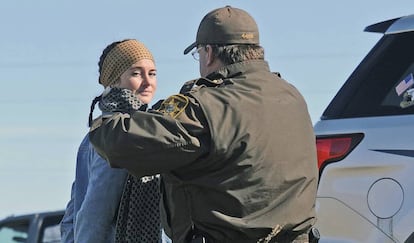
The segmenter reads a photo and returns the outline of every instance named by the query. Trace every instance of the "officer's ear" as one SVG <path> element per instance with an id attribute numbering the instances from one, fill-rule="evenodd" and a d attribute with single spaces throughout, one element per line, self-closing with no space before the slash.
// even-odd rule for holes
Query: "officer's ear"
<path id="1" fill-rule="evenodd" d="M 214 62 L 216 58 L 214 55 L 213 51 L 213 47 L 212 49 L 211 45 L 206 45 L 204 48 L 205 53 L 206 51 L 206 65 L 212 65 Z"/>

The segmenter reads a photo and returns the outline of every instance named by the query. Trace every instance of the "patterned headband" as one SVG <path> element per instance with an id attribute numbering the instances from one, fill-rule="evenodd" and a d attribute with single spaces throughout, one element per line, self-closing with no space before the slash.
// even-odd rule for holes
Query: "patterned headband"
<path id="1" fill-rule="evenodd" d="M 132 65 L 140 60 L 144 59 L 148 59 L 154 61 L 153 57 L 149 50 L 140 42 L 136 40 L 128 40 L 122 42 L 118 44 L 112 49 L 109 52 L 105 58 L 100 73 L 99 82 L 105 87 L 109 86 L 115 83 L 124 72 L 129 69 Z"/>

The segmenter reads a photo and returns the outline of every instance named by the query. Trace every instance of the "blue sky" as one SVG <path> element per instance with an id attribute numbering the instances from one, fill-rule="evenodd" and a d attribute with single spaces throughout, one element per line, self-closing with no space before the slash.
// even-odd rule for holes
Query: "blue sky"
<path id="1" fill-rule="evenodd" d="M 119 1 L 91 0 L 59 1 L 53 0 L 33 1 L 25 0 L 17 1 L 8 0 L 0 2 L 0 81 L 2 85 L 0 92 L 0 218 L 10 215 L 41 211 L 63 209 L 69 198 L 71 185 L 74 175 L 77 147 L 88 130 L 87 119 L 91 100 L 103 90 L 97 81 L 98 77 L 97 62 L 104 47 L 111 42 L 128 38 L 136 38 L 145 43 L 155 56 L 158 70 L 158 91 L 155 101 L 178 91 L 182 83 L 198 76 L 198 64 L 191 57 L 182 54 L 185 47 L 194 41 L 197 28 L 202 17 L 212 9 L 228 5 L 245 9 L 256 19 L 260 32 L 261 43 L 265 50 L 265 56 L 272 70 L 280 72 L 284 78 L 297 87 L 306 99 L 312 120 L 316 122 L 331 98 L 381 35 L 362 31 L 366 26 L 381 21 L 405 15 L 414 14 L 412 0 L 388 1 L 383 0 L 357 1 L 281 1 L 273 0 L 247 1 L 191 0 L 169 1 L 143 1 L 123 0 Z"/>

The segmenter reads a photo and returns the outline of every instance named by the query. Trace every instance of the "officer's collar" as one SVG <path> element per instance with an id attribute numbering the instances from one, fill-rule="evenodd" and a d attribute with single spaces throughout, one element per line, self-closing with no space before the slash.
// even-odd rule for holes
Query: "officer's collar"
<path id="1" fill-rule="evenodd" d="M 207 74 L 207 79 L 212 79 L 210 80 L 219 79 L 224 79 L 231 78 L 250 71 L 258 71 L 263 70 L 269 72 L 270 72 L 269 66 L 267 62 L 268 61 L 260 60 L 247 60 L 249 61 L 240 62 L 224 66 L 220 68 L 214 72 L 208 75 Z"/>

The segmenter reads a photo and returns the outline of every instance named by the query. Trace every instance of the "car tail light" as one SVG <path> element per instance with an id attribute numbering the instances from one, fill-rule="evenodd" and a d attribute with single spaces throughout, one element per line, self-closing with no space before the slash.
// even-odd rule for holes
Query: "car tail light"
<path id="1" fill-rule="evenodd" d="M 317 136 L 316 139 L 317 151 L 318 163 L 318 167 L 321 175 L 323 169 L 326 165 L 330 163 L 339 161 L 345 158 L 356 146 L 363 138 L 363 134 L 359 133 L 354 134 L 329 135 Z"/>

